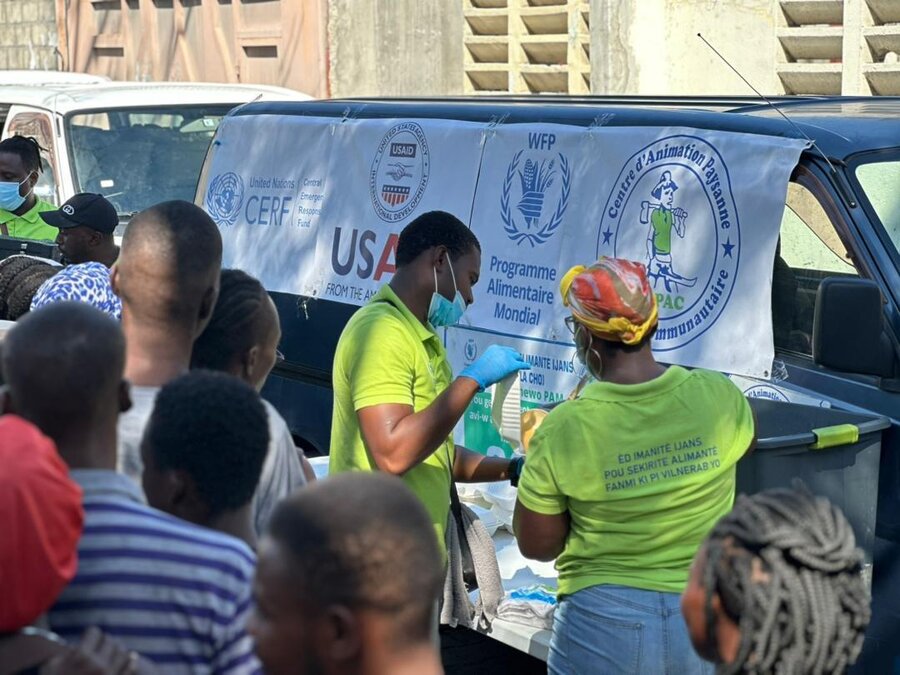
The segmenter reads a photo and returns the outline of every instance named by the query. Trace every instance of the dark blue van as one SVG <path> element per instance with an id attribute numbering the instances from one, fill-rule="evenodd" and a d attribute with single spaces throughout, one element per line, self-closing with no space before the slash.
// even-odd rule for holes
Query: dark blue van
<path id="1" fill-rule="evenodd" d="M 433 119 L 502 124 L 531 123 L 618 127 L 681 127 L 811 140 L 815 142 L 802 153 L 790 179 L 781 230 L 780 246 L 773 268 L 772 301 L 775 360 L 769 380 L 741 382 L 743 390 L 887 417 L 893 422 L 882 441 L 873 590 L 875 612 L 860 672 L 900 672 L 900 495 L 900 98 L 780 97 L 770 103 L 754 98 L 607 98 L 503 98 L 358 100 L 288 103 L 254 103 L 235 110 L 230 118 L 253 116 L 263 120 L 287 116 L 344 119 Z M 290 425 L 298 445 L 311 455 L 327 454 L 332 410 L 331 367 L 338 335 L 357 306 L 287 293 L 272 292 L 284 329 L 281 348 L 286 358 L 269 379 L 263 394 L 277 407 Z M 198 204 L 205 203 L 209 167 L 218 149 L 214 140 L 198 187 Z"/>

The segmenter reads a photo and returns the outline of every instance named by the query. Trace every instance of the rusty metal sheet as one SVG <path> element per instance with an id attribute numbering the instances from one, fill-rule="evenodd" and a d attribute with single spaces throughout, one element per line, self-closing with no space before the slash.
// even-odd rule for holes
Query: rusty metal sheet
<path id="1" fill-rule="evenodd" d="M 103 75 L 119 80 L 162 81 L 199 81 L 264 84 L 288 87 L 318 97 L 328 96 L 327 67 L 327 0 L 57 0 L 59 42 L 66 70 Z"/>

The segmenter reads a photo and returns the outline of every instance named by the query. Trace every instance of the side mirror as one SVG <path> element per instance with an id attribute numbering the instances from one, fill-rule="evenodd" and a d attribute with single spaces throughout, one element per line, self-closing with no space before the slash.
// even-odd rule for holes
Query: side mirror
<path id="1" fill-rule="evenodd" d="M 893 376 L 895 358 L 891 342 L 884 329 L 883 298 L 878 285 L 869 280 L 852 278 L 828 277 L 821 282 L 817 292 L 813 330 L 813 360 L 817 364 L 834 370 L 889 378 Z"/>

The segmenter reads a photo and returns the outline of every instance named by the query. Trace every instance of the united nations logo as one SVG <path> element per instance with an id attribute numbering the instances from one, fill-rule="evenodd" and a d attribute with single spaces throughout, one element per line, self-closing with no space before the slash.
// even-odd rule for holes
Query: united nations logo
<path id="1" fill-rule="evenodd" d="M 466 343 L 464 349 L 464 356 L 467 364 L 473 363 L 478 354 L 477 344 L 476 344 L 475 340 L 470 338 Z"/>
<path id="2" fill-rule="evenodd" d="M 430 155 L 425 135 L 420 125 L 412 122 L 403 122 L 392 127 L 385 135 L 380 143 L 370 171 L 369 188 L 374 209 L 380 218 L 388 222 L 396 222 L 404 219 L 413 212 L 424 194 L 428 181 L 430 169 Z"/>
<path id="3" fill-rule="evenodd" d="M 242 205 L 244 193 L 244 185 L 240 176 L 232 172 L 228 172 L 213 178 L 209 185 L 205 202 L 207 211 L 219 226 L 230 226 L 235 224 Z"/>
<path id="4" fill-rule="evenodd" d="M 510 239 L 520 245 L 527 241 L 533 248 L 549 240 L 562 223 L 569 199 L 571 174 L 568 160 L 561 152 L 552 158 L 547 158 L 539 153 L 523 158 L 524 150 L 520 150 L 514 156 L 508 168 L 501 194 L 500 210 L 505 232 Z"/>
<path id="5" fill-rule="evenodd" d="M 683 347 L 707 330 L 718 320 L 728 303 L 737 275 L 740 257 L 740 226 L 727 167 L 717 149 L 698 136 L 677 135 L 661 139 L 643 148 L 630 158 L 619 175 L 604 209 L 598 237 L 598 255 L 606 255 L 644 262 L 658 300 L 660 323 L 654 341 L 655 351 L 666 351 Z"/>

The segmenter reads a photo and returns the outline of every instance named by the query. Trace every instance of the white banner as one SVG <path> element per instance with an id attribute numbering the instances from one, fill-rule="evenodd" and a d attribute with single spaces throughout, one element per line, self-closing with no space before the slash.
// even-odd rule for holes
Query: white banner
<path id="1" fill-rule="evenodd" d="M 531 349 L 528 339 L 569 346 L 558 289 L 560 276 L 573 264 L 589 264 L 602 254 L 646 263 L 660 306 L 660 323 L 653 349 L 661 361 L 768 379 L 774 355 L 771 320 L 771 274 L 788 179 L 806 142 L 791 139 L 680 128 L 624 127 L 582 127 L 530 124 L 490 125 L 444 120 L 335 119 L 261 116 L 226 118 L 217 135 L 205 204 L 222 229 L 226 264 L 242 268 L 259 277 L 269 289 L 362 305 L 393 274 L 398 233 L 413 218 L 433 208 L 449 211 L 470 224 L 482 244 L 482 275 L 475 291 L 476 302 L 463 319 L 464 326 L 515 339 L 523 352 Z"/>
<path id="2" fill-rule="evenodd" d="M 346 120 L 335 131 L 332 149 L 335 163 L 329 180 L 333 194 L 340 194 L 340 198 L 328 200 L 319 232 L 313 274 L 307 279 L 303 294 L 362 305 L 393 275 L 397 240 L 403 227 L 420 214 L 433 210 L 445 210 L 468 222 L 481 156 L 485 125 L 439 120 Z"/>
<path id="3" fill-rule="evenodd" d="M 653 349 L 661 361 L 768 378 L 774 354 L 770 303 L 772 267 L 788 179 L 806 143 L 771 137 L 681 129 L 637 128 L 582 129 L 559 125 L 511 125 L 498 128 L 487 140 L 471 226 L 483 245 L 482 280 L 476 290 L 477 303 L 468 314 L 470 325 L 510 335 L 556 341 L 570 339 L 562 324 L 567 313 L 558 296 L 559 278 L 574 264 L 589 264 L 602 254 L 646 263 L 660 305 L 660 323 Z"/>
<path id="4" fill-rule="evenodd" d="M 830 408 L 831 404 L 822 398 L 806 393 L 799 392 L 789 386 L 784 386 L 789 383 L 781 381 L 762 381 L 734 375 L 729 377 L 748 398 L 757 398 L 780 402 L 788 402 L 817 407 Z"/>
<path id="5" fill-rule="evenodd" d="M 288 116 L 279 117 L 276 125 L 269 116 L 249 117 L 226 117 L 217 133 L 203 206 L 220 227 L 223 241 L 223 266 L 242 269 L 259 278 L 267 290 L 296 293 L 306 284 L 306 277 L 314 269 L 316 244 L 322 210 L 335 194 L 332 169 L 334 137 L 329 128 L 336 125 L 334 120 Z"/>
<path id="6" fill-rule="evenodd" d="M 499 344 L 514 347 L 522 351 L 525 358 L 531 365 L 531 370 L 520 372 L 522 409 L 550 406 L 564 400 L 575 389 L 585 372 L 584 366 L 576 359 L 574 345 L 554 343 L 537 340 L 525 340 L 462 327 L 446 328 L 445 341 L 448 357 L 454 372 L 458 372 L 478 358 L 490 344 Z M 488 390 L 477 395 L 455 430 L 455 437 L 458 442 L 473 450 L 492 455 L 512 455 L 513 448 L 503 441 L 491 421 L 492 393 Z"/>

